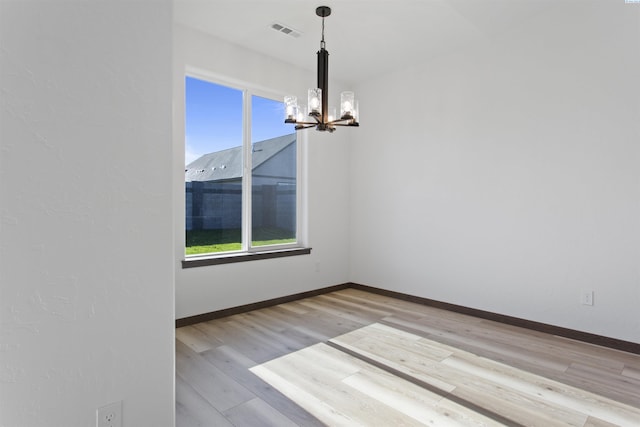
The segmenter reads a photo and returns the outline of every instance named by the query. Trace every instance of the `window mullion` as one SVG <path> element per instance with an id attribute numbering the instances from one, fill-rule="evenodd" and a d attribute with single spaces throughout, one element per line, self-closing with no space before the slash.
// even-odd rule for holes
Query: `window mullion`
<path id="1" fill-rule="evenodd" d="M 307 244 L 306 226 L 302 226 L 307 224 L 303 222 L 303 213 L 306 212 L 306 206 L 307 182 L 304 178 L 303 169 L 303 164 L 306 164 L 306 140 L 307 136 L 305 132 L 301 138 L 297 138 L 296 145 L 296 244 Z"/>
<path id="2" fill-rule="evenodd" d="M 251 164 L 252 160 L 251 139 L 251 95 L 248 90 L 243 90 L 243 170 L 242 213 L 243 217 L 242 238 L 242 246 L 244 251 L 248 251 L 251 249 L 252 235 L 251 215 L 252 209 L 251 205 L 252 185 L 251 181 L 252 175 L 252 168 Z"/>

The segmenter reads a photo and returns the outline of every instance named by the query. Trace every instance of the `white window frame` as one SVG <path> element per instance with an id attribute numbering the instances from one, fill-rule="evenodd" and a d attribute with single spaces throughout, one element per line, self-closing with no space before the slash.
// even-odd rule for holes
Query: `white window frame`
<path id="1" fill-rule="evenodd" d="M 291 243 L 259 246 L 253 247 L 251 238 L 252 228 L 251 224 L 252 218 L 252 148 L 251 139 L 252 97 L 256 96 L 277 101 L 284 99 L 285 93 L 245 82 L 221 76 L 199 69 L 187 67 L 183 77 L 183 86 L 187 76 L 241 91 L 243 99 L 243 142 L 242 213 L 242 249 L 235 251 L 217 252 L 192 255 L 184 255 L 183 267 L 199 266 L 201 261 L 211 259 L 243 257 L 247 260 L 255 259 L 244 255 L 276 253 L 280 256 L 291 250 L 292 255 L 299 254 L 294 250 L 305 249 L 300 254 L 307 254 L 311 251 L 306 246 L 306 195 L 302 193 L 307 189 L 305 171 L 307 137 L 305 132 L 297 132 L 296 139 L 296 242 Z M 183 244 L 183 253 L 186 253 L 186 240 Z M 186 145 L 183 132 L 183 153 Z M 183 113 L 186 122 L 186 103 Z M 183 235 L 185 226 L 183 221 Z M 205 262 L 201 265 L 209 265 Z"/>

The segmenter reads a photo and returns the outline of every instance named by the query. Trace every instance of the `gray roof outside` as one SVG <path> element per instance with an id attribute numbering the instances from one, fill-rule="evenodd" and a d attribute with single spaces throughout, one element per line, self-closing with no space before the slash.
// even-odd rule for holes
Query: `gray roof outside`
<path id="1" fill-rule="evenodd" d="M 185 182 L 198 181 L 209 181 L 232 180 L 242 177 L 242 147 L 235 147 L 228 149 L 203 155 L 189 164 L 185 168 Z M 254 143 L 253 147 L 252 164 L 253 170 L 296 141 L 296 134 L 294 133 Z"/>

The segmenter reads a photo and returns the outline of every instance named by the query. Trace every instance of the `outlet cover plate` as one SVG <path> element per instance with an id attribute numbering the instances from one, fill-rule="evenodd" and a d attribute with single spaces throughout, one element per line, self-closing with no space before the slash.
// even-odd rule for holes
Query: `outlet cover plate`
<path id="1" fill-rule="evenodd" d="M 96 427 L 122 427 L 122 401 L 118 401 L 105 406 L 101 407 L 96 410 Z"/>
<path id="2" fill-rule="evenodd" d="M 594 304 L 594 291 L 592 290 L 582 290 L 581 293 L 581 303 L 582 305 L 593 306 Z"/>

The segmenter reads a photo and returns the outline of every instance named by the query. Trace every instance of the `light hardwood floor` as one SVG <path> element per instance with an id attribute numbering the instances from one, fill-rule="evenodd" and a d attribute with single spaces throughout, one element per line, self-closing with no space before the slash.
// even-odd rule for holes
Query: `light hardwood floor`
<path id="1" fill-rule="evenodd" d="M 340 291 L 176 329 L 176 427 L 209 426 L 282 426 L 361 425 L 453 425 L 513 425 L 640 426 L 640 356 L 352 289 Z M 349 413 L 353 407 L 366 409 Z M 396 411 L 381 411 L 385 406 Z"/>

